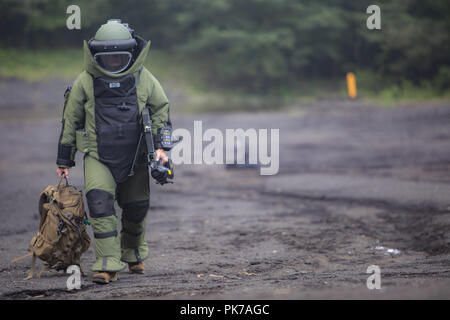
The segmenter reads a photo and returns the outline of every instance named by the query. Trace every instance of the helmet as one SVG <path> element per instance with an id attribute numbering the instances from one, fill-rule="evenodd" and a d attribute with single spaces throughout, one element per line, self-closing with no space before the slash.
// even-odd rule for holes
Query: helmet
<path id="1" fill-rule="evenodd" d="M 93 55 L 95 62 L 103 69 L 111 73 L 120 73 L 128 68 L 132 60 L 133 49 L 136 47 L 137 43 L 133 36 L 133 30 L 128 27 L 128 24 L 122 24 L 120 20 L 116 19 L 111 19 L 101 26 L 96 33 L 93 39 L 89 40 L 89 47 Z"/>

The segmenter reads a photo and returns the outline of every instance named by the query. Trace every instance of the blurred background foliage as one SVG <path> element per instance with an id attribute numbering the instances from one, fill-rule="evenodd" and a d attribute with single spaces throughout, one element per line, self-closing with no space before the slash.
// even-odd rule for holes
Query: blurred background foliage
<path id="1" fill-rule="evenodd" d="M 356 72 L 359 92 L 393 98 L 414 92 L 418 94 L 423 90 L 425 98 L 448 95 L 450 84 L 450 0 L 395 0 L 383 1 L 361 0 L 357 1 L 339 0 L 161 0 L 78 0 L 2 0 L 0 4 L 1 20 L 0 75 L 9 76 L 27 72 L 27 61 L 42 54 L 42 66 L 58 62 L 58 52 L 67 52 L 65 63 L 69 75 L 79 71 L 70 60 L 79 61 L 82 41 L 90 39 L 100 25 L 110 18 L 120 18 L 131 25 L 139 35 L 152 41 L 152 49 L 157 49 L 152 57 L 158 62 L 154 67 L 165 75 L 164 69 L 183 69 L 187 81 L 191 80 L 204 89 L 213 88 L 246 94 L 286 95 L 320 91 L 317 87 L 325 87 L 337 79 L 336 85 L 329 88 L 345 95 L 345 72 Z M 81 7 L 81 30 L 67 30 L 66 25 L 66 7 L 75 3 Z M 381 30 L 367 30 L 367 6 L 377 4 L 381 9 Z M 49 63 L 44 57 L 52 57 Z M 55 67 L 63 73 L 62 67 Z"/>

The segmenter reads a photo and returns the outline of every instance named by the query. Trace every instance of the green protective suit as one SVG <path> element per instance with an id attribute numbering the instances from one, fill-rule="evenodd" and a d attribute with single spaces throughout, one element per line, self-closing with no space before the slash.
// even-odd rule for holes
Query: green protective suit
<path id="1" fill-rule="evenodd" d="M 145 260 L 148 256 L 148 248 L 145 236 L 145 227 L 146 215 L 149 205 L 149 177 L 146 159 L 146 152 L 145 147 L 140 150 L 135 169 L 135 175 L 130 177 L 126 181 L 118 183 L 114 178 L 109 168 L 100 161 L 97 138 L 94 87 L 94 78 L 118 79 L 131 74 L 137 79 L 136 91 L 139 113 L 139 121 L 141 121 L 142 111 L 147 104 L 150 108 L 154 135 L 158 129 L 170 122 L 169 115 L 169 102 L 159 82 L 143 65 L 149 50 L 150 43 L 140 39 L 140 50 L 132 65 L 124 72 L 116 74 L 105 71 L 96 64 L 85 40 L 84 43 L 84 58 L 85 70 L 76 78 L 71 89 L 66 91 L 61 133 L 59 137 L 57 167 L 69 168 L 75 165 L 74 158 L 77 150 L 85 154 L 84 158 L 85 192 L 88 202 L 91 223 L 93 227 L 96 261 L 91 269 L 95 271 L 120 271 L 126 267 L 126 262 L 130 263 Z M 117 234 L 118 218 L 114 209 L 115 200 L 122 209 L 122 231 Z"/>

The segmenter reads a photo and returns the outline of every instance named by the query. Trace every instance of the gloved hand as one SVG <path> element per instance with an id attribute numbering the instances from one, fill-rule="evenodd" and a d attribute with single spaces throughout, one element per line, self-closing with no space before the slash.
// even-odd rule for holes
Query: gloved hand
<path id="1" fill-rule="evenodd" d="M 69 170 L 68 168 L 64 168 L 58 167 L 56 171 L 59 177 L 62 176 L 66 178 L 70 177 L 69 176 Z"/>
<path id="2" fill-rule="evenodd" d="M 154 152 L 156 153 L 155 160 L 157 161 L 161 159 L 162 163 L 163 164 L 164 164 L 168 162 L 168 157 L 163 149 L 158 149 Z"/>

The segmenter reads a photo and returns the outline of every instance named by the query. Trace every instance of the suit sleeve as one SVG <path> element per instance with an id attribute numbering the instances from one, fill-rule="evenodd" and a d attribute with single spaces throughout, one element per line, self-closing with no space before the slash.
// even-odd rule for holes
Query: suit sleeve
<path id="1" fill-rule="evenodd" d="M 152 122 L 153 133 L 154 137 L 157 133 L 157 130 L 165 126 L 172 126 L 170 118 L 170 104 L 168 99 L 162 87 L 157 79 L 151 74 L 151 92 L 148 99 L 147 104 L 150 108 L 150 111 Z M 155 148 L 157 149 L 160 147 L 155 144 Z"/>
<path id="2" fill-rule="evenodd" d="M 62 125 L 58 145 L 58 151 L 56 163 L 58 167 L 70 168 L 76 165 L 74 161 L 76 150 L 76 130 L 84 127 L 85 111 L 84 113 L 85 94 L 80 82 L 79 77 L 74 83 L 72 88 L 69 87 L 66 91 L 64 96 L 65 98 L 62 120 Z"/>

